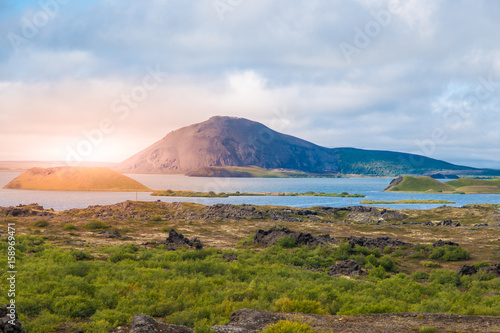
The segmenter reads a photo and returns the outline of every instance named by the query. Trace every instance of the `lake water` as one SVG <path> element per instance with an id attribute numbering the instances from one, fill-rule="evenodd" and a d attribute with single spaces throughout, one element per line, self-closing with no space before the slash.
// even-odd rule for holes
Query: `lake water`
<path id="1" fill-rule="evenodd" d="M 228 192 L 304 192 L 308 191 L 340 193 L 344 192 L 364 194 L 367 198 L 297 197 L 278 197 L 274 196 L 260 197 L 196 198 L 166 197 L 154 197 L 147 193 L 137 193 L 137 199 L 141 201 L 152 201 L 161 200 L 167 202 L 178 202 L 182 201 L 193 202 L 209 205 L 218 203 L 268 205 L 277 205 L 297 207 L 325 206 L 340 207 L 355 205 L 360 205 L 360 200 L 369 200 L 388 201 L 414 199 L 420 200 L 431 199 L 453 201 L 457 203 L 449 206 L 461 206 L 471 203 L 500 203 L 500 194 L 453 195 L 449 194 L 399 193 L 381 192 L 384 188 L 388 186 L 392 178 L 204 178 L 188 177 L 181 175 L 127 175 L 150 188 L 160 190 L 182 190 Z M 52 208 L 56 210 L 64 210 L 74 208 L 85 208 L 91 205 L 104 205 L 117 203 L 129 200 L 136 200 L 136 192 L 80 192 L 12 190 L 0 189 L 0 201 L 0 206 L 16 206 L 20 204 L 38 203 L 46 208 Z M 402 209 L 406 208 L 427 209 L 437 207 L 441 205 L 416 205 L 371 205 Z M 4 186 L 21 173 L 0 173 L 0 188 Z"/>

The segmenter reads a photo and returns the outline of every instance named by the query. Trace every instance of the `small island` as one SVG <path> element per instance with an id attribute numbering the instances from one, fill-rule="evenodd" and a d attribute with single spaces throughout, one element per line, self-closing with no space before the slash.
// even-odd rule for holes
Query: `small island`
<path id="1" fill-rule="evenodd" d="M 155 196 L 183 197 L 211 197 L 224 198 L 238 196 L 305 196 L 328 197 L 333 197 L 360 198 L 365 197 L 365 195 L 357 194 L 350 194 L 346 192 L 338 193 L 334 193 L 316 192 L 310 191 L 301 193 L 293 192 L 241 192 L 237 191 L 233 193 L 226 193 L 224 192 L 216 193 L 212 191 L 206 192 L 189 191 L 175 190 L 166 190 L 164 191 L 155 191 L 150 195 Z"/>
<path id="2" fill-rule="evenodd" d="M 420 177 L 408 176 L 400 176 L 392 181 L 388 187 L 383 191 L 390 192 L 425 193 L 461 194 L 500 194 L 500 179 L 476 179 L 462 178 L 446 182 L 442 182 L 433 178 L 424 176 Z"/>
<path id="3" fill-rule="evenodd" d="M 105 167 L 79 167 L 61 166 L 63 167 L 43 168 L 35 167 L 26 171 L 7 184 L 3 189 L 30 190 L 61 191 L 112 191 L 123 192 L 136 191 L 147 192 L 152 190 L 132 179 L 118 172 Z"/>

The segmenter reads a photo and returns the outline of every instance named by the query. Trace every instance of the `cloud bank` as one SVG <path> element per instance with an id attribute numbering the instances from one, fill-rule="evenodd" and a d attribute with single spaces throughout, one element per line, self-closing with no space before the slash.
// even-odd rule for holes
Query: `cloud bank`
<path id="1" fill-rule="evenodd" d="M 361 1 L 291 0 L 141 1 L 117 0 L 95 1 L 48 0 L 37 3 L 30 1 L 0 1 L 0 124 L 0 160 L 64 160 L 71 149 L 75 149 L 105 123 L 108 130 L 102 137 L 94 136 L 95 143 L 83 158 L 87 160 L 120 161 L 160 139 L 170 131 L 218 115 L 239 116 L 259 121 L 275 129 L 329 147 L 352 147 L 410 152 L 473 166 L 500 168 L 500 48 L 496 36 L 499 29 L 500 4 L 492 1 L 368 0 Z M 160 74 L 160 80 L 143 82 L 152 70 Z"/>

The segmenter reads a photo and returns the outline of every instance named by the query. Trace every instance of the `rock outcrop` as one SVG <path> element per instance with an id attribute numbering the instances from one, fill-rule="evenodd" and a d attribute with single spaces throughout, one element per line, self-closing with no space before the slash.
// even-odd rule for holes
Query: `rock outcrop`
<path id="1" fill-rule="evenodd" d="M 357 245 L 366 247 L 370 249 L 377 248 L 383 251 L 387 246 L 391 247 L 404 246 L 412 246 L 413 244 L 403 241 L 389 237 L 368 238 L 364 236 L 360 237 L 352 236 L 347 238 L 347 242 L 353 247 Z"/>
<path id="2" fill-rule="evenodd" d="M 345 260 L 331 266 L 327 268 L 328 274 L 328 275 L 337 277 L 344 276 L 355 276 L 364 275 L 365 271 L 356 262 L 352 260 Z"/>
<path id="3" fill-rule="evenodd" d="M 259 229 L 255 234 L 253 242 L 267 247 L 272 246 L 276 244 L 278 240 L 284 237 L 292 237 L 296 240 L 297 244 L 311 246 L 309 247 L 324 244 L 327 235 L 322 235 L 321 240 L 314 236 L 309 233 L 305 233 L 293 231 L 287 228 L 281 227 L 273 227 L 272 229 L 266 230 Z"/>
<path id="4" fill-rule="evenodd" d="M 10 310 L 7 306 L 4 306 L 0 307 L 0 328 L 1 332 L 8 333 L 25 333 L 24 328 L 23 330 L 22 325 L 17 316 L 17 313 L 12 314 Z"/>
<path id="5" fill-rule="evenodd" d="M 181 234 L 177 232 L 173 229 L 169 230 L 169 235 L 166 241 L 159 243 L 167 246 L 169 250 L 175 250 L 179 247 L 189 247 L 197 249 L 202 249 L 203 247 L 201 241 L 196 238 L 195 238 L 191 240 Z"/>
<path id="6" fill-rule="evenodd" d="M 192 333 L 195 331 L 192 329 L 184 326 L 167 324 L 161 323 L 157 321 L 153 318 L 144 314 L 137 314 L 132 317 L 129 327 L 119 327 L 111 331 L 110 333 Z"/>
<path id="7" fill-rule="evenodd" d="M 250 309 L 243 309 L 235 311 L 231 314 L 229 324 L 212 326 L 212 329 L 219 333 L 252 333 L 257 332 L 269 325 L 284 319 L 282 315 L 275 313 L 263 311 L 259 311 Z"/>
<path id="8" fill-rule="evenodd" d="M 459 246 L 459 244 L 451 241 L 449 241 L 437 240 L 433 245 L 434 248 L 447 246 Z"/>

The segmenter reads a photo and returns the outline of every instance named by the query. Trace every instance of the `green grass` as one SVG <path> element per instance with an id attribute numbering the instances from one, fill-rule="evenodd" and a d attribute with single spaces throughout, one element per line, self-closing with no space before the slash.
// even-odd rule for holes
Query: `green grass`
<path id="1" fill-rule="evenodd" d="M 362 247 L 351 248 L 346 242 L 335 248 L 317 247 L 313 248 L 303 247 L 285 248 L 281 246 L 270 247 L 257 252 L 252 249 L 221 251 L 216 249 L 168 251 L 164 248 L 145 248 L 130 244 L 118 246 L 101 246 L 95 255 L 86 251 L 60 248 L 46 242 L 46 238 L 19 236 L 17 250 L 19 256 L 17 282 L 20 287 L 16 295 L 16 303 L 19 315 L 27 332 L 52 332 L 66 324 L 67 330 L 107 331 L 119 325 L 126 325 L 134 314 L 144 313 L 150 316 L 165 318 L 168 323 L 193 327 L 205 327 L 226 322 L 232 312 L 244 308 L 269 311 L 297 311 L 309 313 L 346 315 L 373 313 L 412 312 L 435 312 L 500 316 L 500 300 L 479 296 L 500 289 L 500 280 L 482 275 L 472 276 L 459 276 L 454 270 L 440 269 L 432 270 L 429 275 L 412 277 L 398 272 L 398 267 L 388 254 L 382 255 L 378 249 L 372 250 Z M 369 275 L 350 279 L 332 277 L 324 273 L 310 271 L 305 268 L 324 270 L 338 260 L 352 259 L 362 263 Z M 446 261 L 445 256 L 458 254 L 458 248 L 445 248 L 443 253 L 433 253 L 429 246 L 420 246 L 425 252 L 440 256 L 439 260 Z M 6 256 L 9 244 L 3 238 L 0 242 L 0 255 Z M 237 254 L 238 260 L 234 262 L 224 260 L 224 254 Z M 7 304 L 6 294 L 0 294 L 0 303 Z M 8 274 L 2 271 L 0 278 L 5 280 Z M 425 284 L 419 283 L 425 277 Z"/>
<path id="2" fill-rule="evenodd" d="M 379 201 L 367 200 L 363 200 L 362 199 L 361 204 L 453 204 L 456 202 L 444 200 L 407 200 L 387 201 Z"/>

